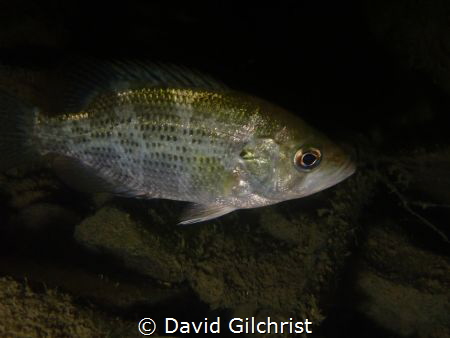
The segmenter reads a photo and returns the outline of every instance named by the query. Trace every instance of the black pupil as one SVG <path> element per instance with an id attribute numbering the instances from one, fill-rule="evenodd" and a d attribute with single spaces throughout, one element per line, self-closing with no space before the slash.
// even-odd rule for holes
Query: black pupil
<path id="1" fill-rule="evenodd" d="M 311 153 L 305 153 L 303 156 L 302 160 L 304 165 L 308 167 L 312 165 L 316 162 L 317 158 L 317 156 L 315 154 Z"/>

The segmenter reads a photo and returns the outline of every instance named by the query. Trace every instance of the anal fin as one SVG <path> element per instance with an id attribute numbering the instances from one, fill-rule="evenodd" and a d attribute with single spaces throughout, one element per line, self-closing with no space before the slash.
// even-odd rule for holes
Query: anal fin
<path id="1" fill-rule="evenodd" d="M 181 225 L 191 224 L 205 221 L 213 219 L 221 216 L 236 210 L 236 208 L 228 206 L 222 205 L 209 205 L 197 204 L 193 204 L 185 210 L 183 214 L 179 223 Z"/>

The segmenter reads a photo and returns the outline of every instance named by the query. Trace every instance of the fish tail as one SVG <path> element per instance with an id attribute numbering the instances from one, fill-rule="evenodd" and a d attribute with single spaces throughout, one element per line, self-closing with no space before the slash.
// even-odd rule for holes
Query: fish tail
<path id="1" fill-rule="evenodd" d="M 0 172 L 8 169 L 33 160 L 38 154 L 32 139 L 33 132 L 36 121 L 38 109 L 23 102 L 16 97 L 0 90 Z"/>

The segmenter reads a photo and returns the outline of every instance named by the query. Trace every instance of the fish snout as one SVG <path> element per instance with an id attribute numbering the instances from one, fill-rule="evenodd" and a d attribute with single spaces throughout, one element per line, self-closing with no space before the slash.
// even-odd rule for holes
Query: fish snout
<path id="1" fill-rule="evenodd" d="M 348 143 L 341 143 L 339 145 L 343 152 L 345 160 L 342 166 L 341 172 L 342 178 L 342 180 L 350 176 L 356 171 L 357 165 L 356 166 L 357 160 L 357 155 L 356 148 L 350 144 Z"/>

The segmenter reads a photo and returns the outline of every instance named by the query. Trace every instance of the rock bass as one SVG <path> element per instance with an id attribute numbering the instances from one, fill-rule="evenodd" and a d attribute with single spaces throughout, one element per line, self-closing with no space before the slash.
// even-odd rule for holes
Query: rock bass
<path id="1" fill-rule="evenodd" d="M 176 66 L 117 61 L 102 63 L 87 71 L 80 70 L 72 77 L 59 114 L 53 116 L 4 92 L 0 93 L 0 169 L 6 169 L 40 156 L 49 156 L 55 169 L 68 182 L 84 191 L 103 191 L 130 197 L 171 199 L 193 203 L 182 216 L 180 223 L 185 224 L 209 220 L 238 209 L 262 207 L 291 199 L 307 196 L 336 184 L 351 175 L 356 169 L 348 153 L 332 142 L 328 138 L 305 123 L 301 118 L 274 104 L 253 96 L 234 91 L 207 76 Z"/>

